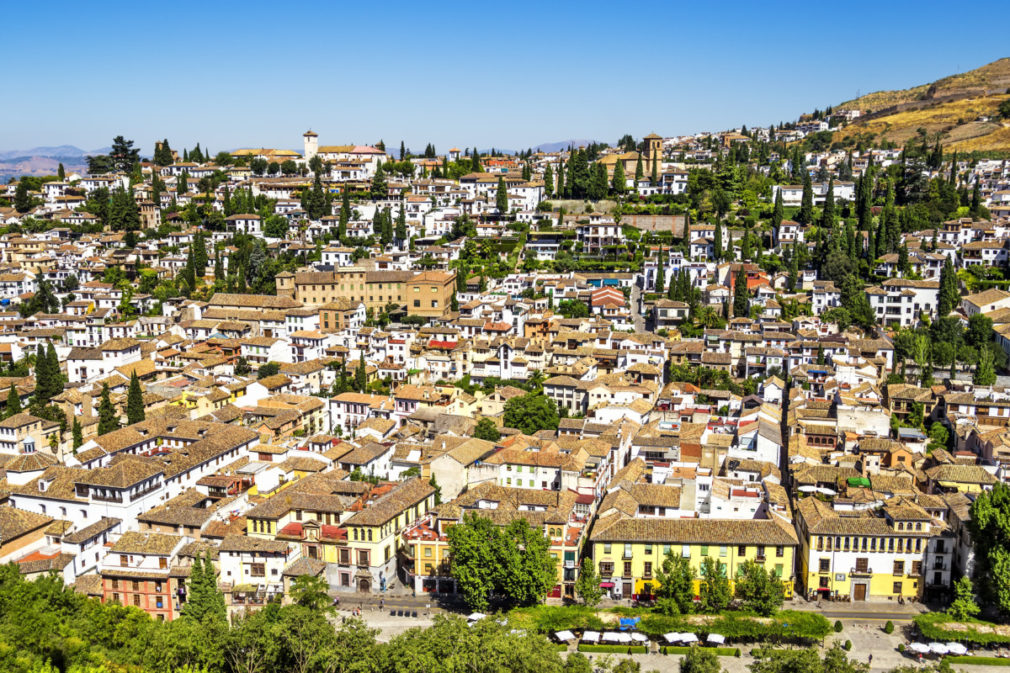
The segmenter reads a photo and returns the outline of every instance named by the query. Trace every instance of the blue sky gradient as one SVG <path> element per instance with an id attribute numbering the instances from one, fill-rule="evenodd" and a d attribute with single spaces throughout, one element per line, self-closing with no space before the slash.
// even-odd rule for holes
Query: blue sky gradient
<path id="1" fill-rule="evenodd" d="M 7 87 L 0 113 L 0 151 L 69 143 L 85 149 L 107 145 L 117 133 L 134 139 L 149 156 L 154 140 L 167 136 L 175 149 L 200 143 L 213 151 L 249 146 L 300 147 L 301 133 L 311 126 L 324 144 L 385 142 L 420 149 L 432 141 L 440 152 L 451 146 L 523 148 L 546 142 L 582 137 L 614 142 L 621 134 L 675 134 L 777 122 L 875 90 L 911 87 L 1010 55 L 1002 21 L 1007 6 L 995 3 L 956 7 L 944 2 L 884 3 L 620 2 L 400 3 L 172 1 L 167 2 L 9 3 L 3 7 L 8 26 L 0 45 Z"/>

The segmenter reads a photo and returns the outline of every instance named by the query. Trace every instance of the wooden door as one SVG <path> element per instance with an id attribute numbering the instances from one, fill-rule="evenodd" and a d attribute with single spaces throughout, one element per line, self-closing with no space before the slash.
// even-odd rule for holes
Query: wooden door
<path id="1" fill-rule="evenodd" d="M 854 601 L 866 601 L 866 584 L 855 584 L 854 587 Z"/>

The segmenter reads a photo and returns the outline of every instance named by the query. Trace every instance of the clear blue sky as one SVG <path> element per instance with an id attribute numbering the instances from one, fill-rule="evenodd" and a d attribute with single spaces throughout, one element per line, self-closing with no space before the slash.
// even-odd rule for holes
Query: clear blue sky
<path id="1" fill-rule="evenodd" d="M 971 5 L 971 22 L 949 2 L 880 3 L 624 2 L 358 2 L 133 2 L 21 2 L 4 5 L 5 30 L 0 45 L 6 87 L 0 109 L 0 151 L 70 143 L 87 150 L 105 145 L 118 133 L 135 140 L 147 156 L 156 138 L 168 137 L 174 149 L 200 143 L 214 151 L 244 146 L 300 147 L 302 134 L 309 126 L 320 134 L 320 144 L 385 142 L 420 149 L 432 141 L 440 152 L 453 145 L 516 148 L 577 137 L 613 141 L 624 133 L 669 135 L 777 122 L 875 90 L 913 86 L 1010 55 L 1003 22 L 1006 7 Z"/>

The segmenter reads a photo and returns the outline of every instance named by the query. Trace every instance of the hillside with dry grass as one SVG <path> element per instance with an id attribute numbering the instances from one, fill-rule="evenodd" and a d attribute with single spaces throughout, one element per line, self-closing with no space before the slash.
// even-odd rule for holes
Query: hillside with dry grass
<path id="1" fill-rule="evenodd" d="M 974 70 L 940 79 L 935 82 L 903 90 L 875 92 L 836 106 L 836 110 L 859 109 L 865 116 L 837 131 L 832 140 L 839 141 L 858 138 L 892 142 L 900 146 L 919 135 L 922 128 L 931 138 L 939 137 L 945 149 L 963 152 L 1010 151 L 1010 120 L 999 118 L 998 106 L 1010 97 L 1010 58 L 1004 58 Z"/>
<path id="2" fill-rule="evenodd" d="M 1010 86 L 1010 58 L 1003 58 L 978 68 L 967 72 L 944 77 L 930 84 L 925 84 L 902 90 L 884 91 L 874 92 L 835 106 L 835 110 L 859 110 L 865 113 L 876 111 L 889 106 L 951 95 L 977 96 L 994 89 L 1004 93 Z"/>

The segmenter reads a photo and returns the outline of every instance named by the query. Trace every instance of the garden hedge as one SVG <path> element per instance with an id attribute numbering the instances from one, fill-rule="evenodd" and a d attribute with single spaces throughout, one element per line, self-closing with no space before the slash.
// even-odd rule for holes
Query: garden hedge
<path id="1" fill-rule="evenodd" d="M 957 620 L 943 613 L 925 613 L 914 617 L 914 622 L 919 631 L 926 639 L 936 641 L 951 641 L 969 643 L 980 645 L 1010 643 L 1010 635 L 996 633 L 993 629 L 1002 628 L 1000 625 L 978 620 Z M 964 628 L 950 628 L 951 624 L 958 624 Z"/>
<path id="2" fill-rule="evenodd" d="M 1010 659 L 1006 658 L 975 656 L 945 656 L 942 661 L 954 664 L 974 665 L 987 666 L 995 666 L 1010 667 Z"/>
<path id="3" fill-rule="evenodd" d="M 626 654 L 644 654 L 648 653 L 648 647 L 644 645 L 638 646 L 579 643 L 578 648 L 578 652 L 599 653 Z"/>

